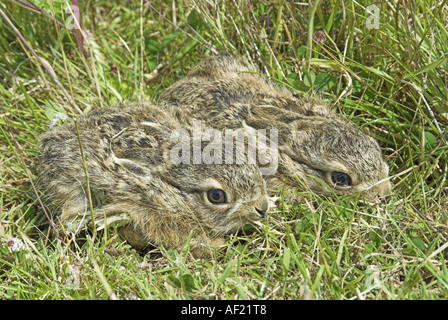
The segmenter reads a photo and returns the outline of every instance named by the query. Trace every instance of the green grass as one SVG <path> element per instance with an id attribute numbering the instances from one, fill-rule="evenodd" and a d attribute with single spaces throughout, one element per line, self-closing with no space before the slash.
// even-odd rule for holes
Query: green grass
<path id="1" fill-rule="evenodd" d="M 380 19 L 378 29 L 368 29 L 366 23 L 370 15 L 365 8 L 371 1 L 316 1 L 314 8 L 285 1 L 224 1 L 215 7 L 204 1 L 80 1 L 84 39 L 83 47 L 76 39 L 76 34 L 65 27 L 71 21 L 67 1 L 34 1 L 34 8 L 27 1 L 7 1 L 1 4 L 0 45 L 0 101 L 7 116 L 0 107 L 0 299 L 322 299 L 448 299 L 448 270 L 446 262 L 448 231 L 448 129 L 448 3 L 444 1 L 391 1 L 378 4 Z M 392 197 L 385 203 L 374 205 L 361 202 L 355 198 L 326 200 L 310 195 L 305 203 L 283 206 L 249 232 L 228 237 L 227 245 L 208 260 L 194 260 L 186 249 L 180 252 L 158 248 L 142 256 L 119 239 L 112 230 L 101 232 L 94 238 L 74 239 L 62 232 L 60 241 L 50 228 L 32 188 L 30 179 L 35 180 L 34 167 L 38 150 L 37 139 L 59 113 L 73 119 L 94 108 L 108 106 L 121 102 L 142 100 L 155 101 L 160 93 L 203 57 L 221 51 L 228 51 L 244 56 L 271 78 L 304 95 L 318 93 L 355 125 L 378 139 L 390 166 L 394 189 Z M 6 241 L 15 236 L 25 244 L 21 251 L 9 252 Z M 316 31 L 325 32 L 326 43 L 312 41 Z"/>

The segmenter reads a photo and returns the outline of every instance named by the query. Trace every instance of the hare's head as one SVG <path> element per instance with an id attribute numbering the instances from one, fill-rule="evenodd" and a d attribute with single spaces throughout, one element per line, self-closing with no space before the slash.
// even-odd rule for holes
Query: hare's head
<path id="1" fill-rule="evenodd" d="M 195 216 L 216 234 L 222 234 L 264 217 L 268 209 L 267 195 L 262 173 L 256 163 L 251 164 L 248 157 L 249 147 L 258 142 L 246 139 L 247 146 L 237 152 L 234 139 L 229 141 L 220 131 L 209 129 L 200 123 L 192 127 L 176 125 L 165 126 L 161 121 L 154 122 L 154 115 L 148 116 L 155 106 L 129 109 L 130 118 L 134 117 L 133 124 L 120 134 L 116 134 L 112 145 L 114 163 L 120 165 L 129 175 L 141 180 L 140 186 L 147 184 L 151 194 L 160 193 L 160 199 L 165 197 L 166 203 L 159 209 L 164 210 L 168 207 L 181 212 L 193 212 Z M 237 154 L 231 160 L 227 159 L 229 146 L 231 151 Z"/>
<path id="2" fill-rule="evenodd" d="M 169 142 L 163 145 L 164 159 L 164 164 L 156 174 L 171 188 L 181 191 L 183 199 L 190 203 L 198 218 L 210 227 L 213 234 L 220 235 L 233 231 L 249 223 L 263 218 L 268 210 L 268 199 L 264 180 L 260 168 L 253 160 L 252 164 L 248 152 L 259 145 L 258 141 L 248 138 L 247 132 L 242 128 L 235 131 L 240 134 L 221 133 L 220 131 L 194 126 L 193 130 L 173 131 Z M 246 143 L 241 150 L 238 145 L 238 141 Z M 246 138 L 239 140 L 236 136 Z M 186 159 L 184 153 L 188 153 Z"/>
<path id="3" fill-rule="evenodd" d="M 280 154 L 279 167 L 283 174 L 289 175 L 290 183 L 300 186 L 300 180 L 312 191 L 322 195 L 329 196 L 333 194 L 350 194 L 358 192 L 362 193 L 364 197 L 370 200 L 390 194 L 391 186 L 388 177 L 389 169 L 383 158 L 380 148 L 376 140 L 335 116 L 328 114 L 324 117 L 320 115 L 306 116 L 269 106 L 256 106 L 251 109 L 251 115 L 247 121 L 247 125 L 258 128 L 263 127 L 277 128 L 279 132 L 279 148 Z"/>
<path id="4" fill-rule="evenodd" d="M 220 236 L 237 230 L 245 225 L 264 218 L 268 210 L 268 199 L 264 181 L 257 165 L 217 164 L 197 164 L 181 165 L 171 165 L 166 172 L 161 173 L 162 179 L 171 188 L 175 188 L 181 192 L 183 200 L 190 205 L 192 210 L 204 228 L 208 228 L 214 236 Z"/>
<path id="5" fill-rule="evenodd" d="M 111 211 L 125 210 L 132 216 L 135 230 L 145 238 L 138 243 L 132 242 L 135 247 L 144 247 L 145 243 L 152 242 L 176 247 L 184 244 L 189 232 L 194 231 L 195 238 L 205 242 L 235 231 L 246 225 L 265 217 L 268 210 L 268 198 L 264 180 L 259 166 L 255 163 L 251 164 L 247 157 L 248 147 L 229 162 L 226 154 L 229 141 L 215 129 L 213 136 L 204 137 L 209 129 L 198 127 L 198 132 L 190 128 L 170 128 L 147 120 L 140 121 L 119 136 L 111 146 L 114 153 L 115 172 L 120 176 L 119 185 L 112 191 L 115 204 L 107 208 Z M 154 147 L 150 144 L 145 144 L 141 137 L 157 137 L 158 144 Z M 234 141 L 230 141 L 231 146 L 234 147 Z"/>

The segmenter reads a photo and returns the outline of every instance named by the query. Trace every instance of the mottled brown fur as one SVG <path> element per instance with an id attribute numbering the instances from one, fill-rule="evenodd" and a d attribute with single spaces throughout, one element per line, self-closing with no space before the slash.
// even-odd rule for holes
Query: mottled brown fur
<path id="1" fill-rule="evenodd" d="M 160 97 L 158 104 L 172 113 L 181 121 L 188 123 L 197 118 L 201 119 L 217 129 L 247 127 L 258 129 L 277 129 L 279 133 L 279 171 L 268 179 L 269 189 L 292 191 L 293 194 L 285 194 L 286 199 L 297 200 L 302 198 L 294 193 L 308 189 L 320 195 L 329 196 L 333 194 L 351 194 L 359 192 L 366 198 L 370 200 L 390 194 L 391 186 L 388 177 L 388 167 L 383 159 L 378 143 L 371 137 L 363 133 L 337 115 L 324 103 L 318 99 L 305 99 L 294 94 L 285 88 L 276 85 L 251 67 L 248 63 L 229 54 L 222 54 L 204 60 L 191 70 L 186 77 L 173 84 Z M 345 186 L 334 183 L 331 175 L 337 172 L 347 173 L 351 179 L 351 185 Z"/>
<path id="2" fill-rule="evenodd" d="M 99 218 L 125 213 L 130 217 L 131 225 L 122 228 L 122 233 L 135 247 L 142 248 L 150 243 L 178 248 L 184 246 L 190 233 L 195 232 L 190 244 L 198 257 L 205 253 L 202 245 L 222 245 L 224 235 L 263 217 L 268 209 L 268 201 L 264 181 L 256 164 L 227 165 L 223 164 L 177 164 L 171 163 L 169 152 L 177 142 L 170 139 L 170 134 L 175 130 L 183 128 L 188 134 L 192 129 L 182 125 L 170 115 L 156 107 L 148 104 L 133 104 L 120 107 L 96 110 L 78 120 L 80 135 L 92 193 L 103 197 L 102 201 L 94 201 L 95 216 Z M 41 151 L 39 161 L 39 187 L 60 212 L 62 221 L 76 221 L 89 208 L 86 192 L 86 182 L 76 130 L 72 122 L 46 132 L 41 138 Z M 222 189 L 226 194 L 228 202 L 215 204 L 208 200 L 206 194 L 211 189 Z"/>

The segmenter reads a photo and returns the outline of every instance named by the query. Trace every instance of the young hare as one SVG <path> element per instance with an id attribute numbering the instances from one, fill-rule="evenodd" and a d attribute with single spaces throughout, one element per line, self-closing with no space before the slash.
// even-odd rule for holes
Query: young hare
<path id="1" fill-rule="evenodd" d="M 391 187 L 388 177 L 388 167 L 383 158 L 379 145 L 373 138 L 354 128 L 351 124 L 344 121 L 331 111 L 327 105 L 317 100 L 300 98 L 286 89 L 275 85 L 250 67 L 248 63 L 229 54 L 222 54 L 218 56 L 207 58 L 189 72 L 185 78 L 178 81 L 161 94 L 158 103 L 175 115 L 180 121 L 189 122 L 195 118 L 204 119 L 208 125 L 221 129 L 227 128 L 250 127 L 254 129 L 278 129 L 278 172 L 270 177 L 267 183 L 269 189 L 292 191 L 290 194 L 285 193 L 285 200 L 298 200 L 302 198 L 296 193 L 307 189 L 324 196 L 330 196 L 334 194 L 349 194 L 360 192 L 367 200 L 375 200 L 390 193 Z"/>
<path id="2" fill-rule="evenodd" d="M 122 107 L 96 110 L 78 120 L 79 134 L 92 195 L 95 217 L 99 219 L 125 213 L 129 217 L 130 225 L 123 227 L 120 232 L 131 244 L 140 249 L 150 244 L 179 248 L 183 247 L 192 231 L 193 235 L 190 245 L 195 256 L 201 257 L 207 254 L 204 245 L 219 245 L 223 243 L 223 236 L 240 228 L 244 225 L 263 218 L 268 210 L 268 199 L 263 178 L 257 165 L 245 163 L 235 164 L 174 163 L 172 150 L 180 143 L 176 140 L 180 136 L 185 138 L 187 150 L 192 144 L 197 143 L 191 136 L 191 128 L 182 125 L 155 106 L 147 104 L 133 104 Z M 74 124 L 69 123 L 47 132 L 41 138 L 41 149 L 39 165 L 39 186 L 49 198 L 61 211 L 61 220 L 67 222 L 90 218 L 86 181 L 77 133 Z M 201 150 L 207 147 L 203 140 L 198 142 Z"/>

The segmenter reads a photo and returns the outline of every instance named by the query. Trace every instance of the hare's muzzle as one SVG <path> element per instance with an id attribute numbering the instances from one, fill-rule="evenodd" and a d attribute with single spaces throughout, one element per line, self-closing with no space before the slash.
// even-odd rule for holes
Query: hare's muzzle
<path id="1" fill-rule="evenodd" d="M 381 181 L 369 189 L 363 195 L 363 196 L 366 200 L 375 202 L 376 203 L 387 202 L 392 193 L 392 186 L 389 180 L 385 178 L 385 181 Z"/>
<path id="2" fill-rule="evenodd" d="M 267 196 L 265 195 L 258 199 L 254 205 L 255 211 L 259 214 L 260 218 L 264 218 L 266 216 L 267 212 L 269 209 L 269 201 Z"/>
<path id="3" fill-rule="evenodd" d="M 392 186 L 390 182 L 391 181 L 386 181 L 380 185 L 378 196 L 379 200 L 383 202 L 384 201 L 385 201 L 391 196 L 392 192 Z"/>
<path id="4" fill-rule="evenodd" d="M 387 200 L 390 196 L 391 194 L 392 186 L 389 180 L 386 180 L 377 186 L 377 187 L 372 191 L 376 193 L 376 198 L 381 201 Z"/>
<path id="5" fill-rule="evenodd" d="M 266 215 L 267 211 L 263 211 L 257 208 L 256 209 L 257 213 L 259 214 L 261 218 L 264 218 Z"/>

